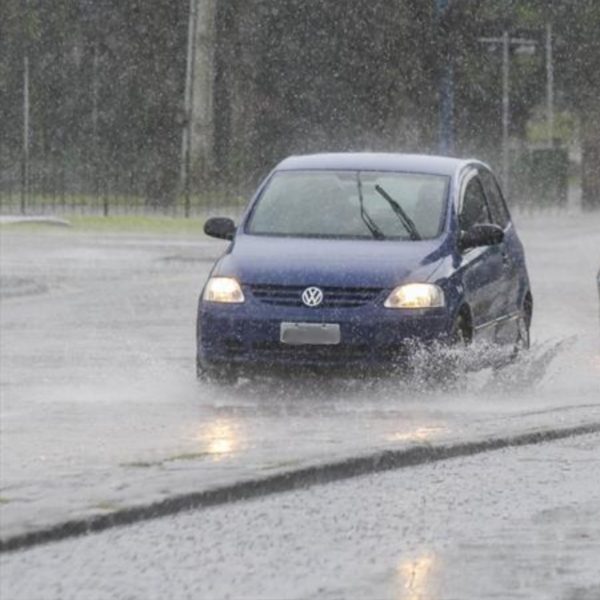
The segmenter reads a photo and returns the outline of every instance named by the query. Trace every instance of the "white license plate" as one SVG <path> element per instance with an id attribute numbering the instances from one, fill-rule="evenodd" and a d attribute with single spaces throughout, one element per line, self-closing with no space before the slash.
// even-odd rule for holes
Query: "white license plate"
<path id="1" fill-rule="evenodd" d="M 296 345 L 332 345 L 339 344 L 341 340 L 340 328 L 339 324 L 304 323 L 282 322 L 280 329 L 280 341 L 285 344 Z"/>

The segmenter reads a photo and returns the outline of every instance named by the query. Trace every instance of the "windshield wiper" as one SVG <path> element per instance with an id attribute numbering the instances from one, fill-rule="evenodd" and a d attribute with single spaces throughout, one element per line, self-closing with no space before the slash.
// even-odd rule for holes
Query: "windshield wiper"
<path id="1" fill-rule="evenodd" d="M 380 185 L 376 184 L 375 189 L 390 205 L 396 215 L 397 215 L 413 241 L 422 239 L 416 228 L 414 223 L 402 208 Z"/>
<path id="2" fill-rule="evenodd" d="M 360 207 L 360 214 L 361 218 L 375 239 L 381 240 L 385 239 L 385 235 L 381 230 L 376 224 L 371 217 L 366 211 L 364 207 L 364 200 L 362 188 L 362 182 L 360 177 L 360 173 L 357 172 L 357 179 L 358 191 Z"/>

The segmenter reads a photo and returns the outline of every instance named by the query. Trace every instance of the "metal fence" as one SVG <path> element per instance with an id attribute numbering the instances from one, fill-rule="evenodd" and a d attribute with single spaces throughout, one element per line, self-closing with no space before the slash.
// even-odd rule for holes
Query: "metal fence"
<path id="1" fill-rule="evenodd" d="M 164 215 L 182 217 L 196 216 L 223 209 L 237 211 L 243 207 L 253 192 L 260 177 L 251 176 L 242 181 L 235 177 L 214 177 L 208 182 L 195 181 L 188 193 L 176 178 L 165 183 L 150 170 L 130 170 L 85 164 L 75 165 L 58 161 L 40 160 L 31 162 L 26 172 L 20 164 L 4 165 L 0 169 L 0 215 L 63 215 L 74 214 L 100 216 L 131 215 Z M 544 208 L 564 206 L 567 202 L 568 156 L 564 149 L 524 151 L 513 163 L 512 187 L 509 200 L 512 206 Z"/>
<path id="2" fill-rule="evenodd" d="M 211 73 L 211 102 L 205 102 L 206 122 L 193 124 L 190 94 L 194 51 L 189 36 L 190 0 L 156 0 L 130 3 L 117 0 L 68 0 L 58 3 L 31 0 L 23 4 L 12 0 L 14 15 L 0 39 L 0 214 L 85 214 L 89 215 L 156 214 L 187 216 L 244 204 L 265 171 L 286 154 L 366 148 L 383 151 L 418 152 L 437 148 L 439 60 L 446 50 L 435 24 L 439 22 L 433 1 L 388 3 L 384 0 L 360 0 L 351 12 L 341 3 L 313 3 L 254 0 L 217 3 Z M 499 168 L 502 164 L 512 205 L 565 204 L 570 163 L 564 151 L 507 148 L 503 155 L 493 142 L 501 132 L 496 61 L 480 60 L 480 21 L 461 20 L 461 39 L 455 71 L 455 152 L 476 156 Z M 190 135 L 195 126 L 197 137 L 211 147 L 211 160 L 182 152 L 184 130 Z M 378 36 L 373 37 L 365 23 L 377 28 Z M 210 173 L 196 173 L 206 164 Z"/>
<path id="3" fill-rule="evenodd" d="M 239 209 L 246 203 L 256 185 L 255 180 L 239 184 L 217 179 L 205 184 L 197 181 L 187 194 L 177 180 L 172 186 L 166 187 L 159 182 L 147 171 L 125 171 L 117 169 L 96 168 L 91 165 L 69 166 L 54 162 L 33 161 L 25 174 L 21 165 L 4 166 L 0 172 L 0 215 L 46 215 L 77 214 L 95 216 L 136 215 L 161 215 L 189 217 L 224 208 Z"/>

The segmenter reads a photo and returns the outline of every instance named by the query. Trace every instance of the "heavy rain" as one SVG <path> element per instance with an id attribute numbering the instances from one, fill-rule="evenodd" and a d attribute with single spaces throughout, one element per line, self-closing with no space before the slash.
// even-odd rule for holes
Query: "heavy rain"
<path id="1" fill-rule="evenodd" d="M 600 599 L 600 267 L 600 4 L 595 0 L 245 0 L 2 0 L 0 18 L 0 597 L 8 599 L 125 598 L 381 598 L 433 600 L 499 598 Z M 470 180 L 481 176 L 489 221 L 485 240 L 467 245 L 462 216 Z M 502 273 L 518 271 L 521 243 L 524 259 L 515 311 L 484 316 L 510 289 L 490 281 L 495 256 Z M 410 190 L 426 177 L 438 185 L 440 216 L 422 218 Z M 290 172 L 334 174 L 335 188 L 267 187 Z M 499 227 L 483 172 L 494 173 L 511 216 Z M 426 286 L 428 304 L 394 308 L 409 284 Z M 216 279 L 236 284 L 230 305 L 219 306 L 221 287 L 209 297 L 204 286 Z M 227 373 L 209 369 L 212 348 L 224 344 L 231 360 Z M 416 322 L 392 358 L 377 344 Z M 488 262 L 484 285 L 468 278 L 469 256 Z M 270 197 L 264 231 L 245 207 Z M 392 164 L 410 164 L 410 184 L 393 186 Z M 443 334 L 431 344 L 418 315 L 443 324 Z M 346 188 L 347 219 L 327 202 Z M 281 160 L 296 155 L 284 165 L 255 199 L 255 191 Z M 514 322 L 515 340 L 499 340 Z"/>

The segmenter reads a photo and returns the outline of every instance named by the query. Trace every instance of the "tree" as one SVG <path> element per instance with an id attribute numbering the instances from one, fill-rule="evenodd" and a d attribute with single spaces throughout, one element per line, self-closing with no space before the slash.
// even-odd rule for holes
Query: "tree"
<path id="1" fill-rule="evenodd" d="M 481 42 L 482 38 L 501 38 L 505 30 L 513 37 L 519 34 L 531 37 L 529 30 L 533 29 L 539 42 L 543 42 L 542 36 L 543 26 L 533 25 L 524 18 L 517 2 L 492 2 L 488 0 L 465 0 L 452 4 L 447 26 L 451 40 L 449 45 L 455 68 L 455 117 L 459 153 L 474 153 L 485 157 L 492 162 L 499 162 L 500 148 L 498 142 L 502 134 L 502 46 Z M 511 46 L 510 67 L 510 136 L 523 139 L 527 122 L 534 107 L 543 99 L 545 75 L 543 55 L 539 47 L 537 53 L 531 56 L 517 54 Z"/>
<path id="2" fill-rule="evenodd" d="M 549 8 L 557 38 L 556 59 L 557 80 L 568 104 L 579 115 L 582 147 L 582 200 L 585 208 L 600 208 L 600 20 L 600 3 L 596 0 L 554 0 Z"/>
<path id="3" fill-rule="evenodd" d="M 244 120 L 253 124 L 250 135 L 240 135 L 235 123 L 244 129 L 244 124 L 233 114 L 230 119 L 218 118 L 226 124 L 219 130 L 227 132 L 225 136 L 217 134 L 217 143 L 232 148 L 240 137 L 248 141 L 246 146 L 235 153 L 251 155 L 256 171 L 263 171 L 285 155 L 296 152 L 355 150 L 427 151 L 435 149 L 437 133 L 436 56 L 438 42 L 434 25 L 434 3 L 420 0 L 393 2 L 382 0 L 357 0 L 350 4 L 333 0 L 310 2 L 299 0 L 263 0 L 252 4 L 252 14 L 238 9 L 228 29 L 228 53 L 221 53 L 217 68 L 228 71 L 228 75 L 218 75 L 218 82 L 227 82 L 229 92 L 218 97 L 229 97 L 235 105 L 234 112 L 250 110 L 253 114 Z M 235 99 L 232 82 L 243 80 L 243 102 Z"/>

